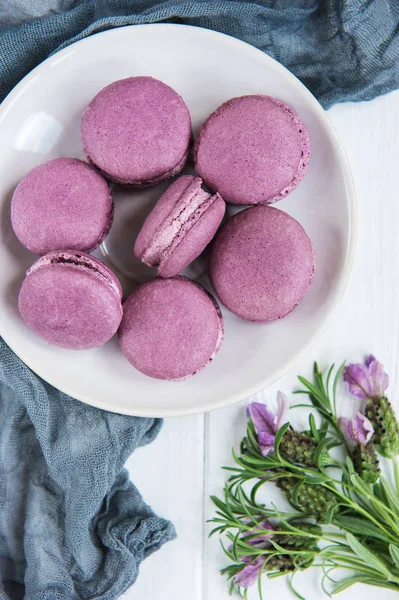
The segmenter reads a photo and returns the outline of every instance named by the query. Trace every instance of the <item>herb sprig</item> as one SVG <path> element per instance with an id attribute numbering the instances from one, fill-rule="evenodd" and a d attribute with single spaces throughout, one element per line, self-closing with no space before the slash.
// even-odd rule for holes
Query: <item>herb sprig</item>
<path id="1" fill-rule="evenodd" d="M 233 452 L 235 467 L 225 467 L 230 473 L 222 498 L 212 497 L 217 510 L 212 522 L 214 527 L 211 533 L 223 536 L 222 547 L 230 562 L 222 571 L 230 582 L 230 592 L 237 592 L 246 599 L 248 587 L 257 583 L 261 600 L 263 575 L 273 579 L 290 573 L 289 584 L 296 597 L 302 598 L 293 585 L 292 579 L 295 572 L 318 566 L 322 571 L 321 587 L 327 595 L 336 594 L 359 582 L 399 591 L 399 470 L 397 460 L 399 452 L 399 427 L 393 409 L 385 395 L 389 380 L 381 364 L 370 355 L 363 364 L 342 365 L 336 370 L 334 364 L 324 376 L 315 363 L 312 382 L 299 376 L 302 387 L 296 394 L 305 395 L 308 401 L 295 404 L 294 409 L 305 407 L 310 409 L 308 430 L 301 432 L 295 431 L 286 417 L 286 400 L 280 392 L 278 398 L 278 414 L 274 415 L 264 404 L 252 403 L 248 409 L 247 431 L 238 453 Z M 338 385 L 342 377 L 349 385 L 349 392 L 364 401 L 364 409 L 351 419 L 339 418 L 337 412 Z M 281 510 L 274 504 L 266 504 L 260 500 L 260 490 L 271 483 L 278 487 L 293 510 Z M 382 475 L 381 462 L 385 471 L 392 460 L 395 486 Z"/>

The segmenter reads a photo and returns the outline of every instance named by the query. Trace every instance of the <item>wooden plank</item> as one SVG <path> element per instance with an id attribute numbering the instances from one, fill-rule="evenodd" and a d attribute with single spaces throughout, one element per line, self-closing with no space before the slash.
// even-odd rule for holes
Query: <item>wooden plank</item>
<path id="1" fill-rule="evenodd" d="M 157 514 L 171 520 L 175 525 L 179 537 L 175 540 L 167 543 L 158 551 L 143 561 L 137 581 L 122 598 L 136 600 L 154 600 L 179 599 L 202 600 L 202 574 L 203 552 L 202 543 L 204 518 L 203 513 L 204 415 L 166 420 L 158 438 L 150 445 L 138 450 L 129 460 L 127 466 L 131 474 L 131 479 Z"/>

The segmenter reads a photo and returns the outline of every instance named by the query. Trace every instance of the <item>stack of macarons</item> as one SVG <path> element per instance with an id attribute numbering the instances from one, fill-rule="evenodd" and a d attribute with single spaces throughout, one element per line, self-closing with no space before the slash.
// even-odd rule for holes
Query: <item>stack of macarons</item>
<path id="1" fill-rule="evenodd" d="M 157 269 L 158 277 L 136 288 L 123 303 L 120 283 L 112 271 L 89 253 L 101 244 L 113 224 L 113 202 L 109 182 L 130 186 L 132 190 L 155 185 L 178 174 L 186 164 L 192 138 L 190 113 L 182 98 L 166 84 L 151 77 L 131 77 L 110 84 L 98 93 L 84 111 L 81 126 L 82 145 L 88 162 L 72 158 L 59 158 L 37 166 L 20 181 L 13 195 L 11 206 L 12 225 L 19 240 L 40 257 L 28 271 L 19 293 L 19 309 L 22 317 L 31 329 L 49 343 L 68 349 L 88 349 L 101 346 L 117 333 L 122 352 L 135 368 L 151 377 L 172 380 L 186 379 L 199 371 L 213 360 L 223 340 L 223 319 L 217 302 L 204 288 L 179 274 L 212 242 L 209 271 L 215 291 L 223 305 L 240 318 L 263 323 L 282 318 L 295 308 L 309 289 L 314 273 L 314 254 L 311 242 L 301 225 L 285 212 L 268 206 L 293 191 L 305 175 L 310 157 L 309 137 L 302 121 L 292 108 L 269 96 L 256 95 L 233 98 L 218 108 L 203 124 L 194 145 L 195 175 L 180 175 L 164 192 L 142 226 L 132 251 L 142 262 Z M 224 223 L 226 203 L 249 206 Z"/>

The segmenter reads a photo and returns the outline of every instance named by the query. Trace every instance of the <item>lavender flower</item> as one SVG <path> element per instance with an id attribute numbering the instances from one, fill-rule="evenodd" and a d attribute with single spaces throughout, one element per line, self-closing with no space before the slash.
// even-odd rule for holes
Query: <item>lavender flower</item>
<path id="1" fill-rule="evenodd" d="M 371 354 L 365 360 L 364 364 L 351 364 L 346 367 L 344 371 L 344 381 L 349 384 L 349 390 L 352 395 L 362 399 L 371 399 L 378 400 L 382 398 L 389 384 L 389 380 L 388 375 L 384 372 L 383 367 Z"/>
<path id="2" fill-rule="evenodd" d="M 366 399 L 366 408 L 365 413 L 372 424 L 374 429 L 374 436 L 373 440 L 379 453 L 386 457 L 391 458 L 399 454 L 399 425 L 392 407 L 385 394 L 389 381 L 388 376 L 384 371 L 382 365 L 370 354 L 363 364 L 352 364 L 347 367 L 344 372 L 344 379 L 349 385 L 349 392 L 362 399 Z"/>
<path id="3" fill-rule="evenodd" d="M 270 546 L 269 540 L 273 535 L 274 528 L 268 519 L 264 519 L 261 523 L 256 525 L 242 536 L 243 541 L 256 548 L 263 549 Z M 242 561 L 247 565 L 235 576 L 234 581 L 237 586 L 248 587 L 254 583 L 257 579 L 258 575 L 263 563 L 264 557 L 261 556 L 254 559 L 252 556 L 243 556 Z M 242 521 L 248 525 L 251 521 L 247 518 Z M 260 535 L 252 538 L 250 537 L 259 531 Z M 265 534 L 265 530 L 271 532 Z"/>
<path id="4" fill-rule="evenodd" d="M 366 414 L 372 423 L 375 431 L 373 441 L 376 445 L 378 452 L 383 456 L 389 458 L 399 455 L 399 425 L 394 411 L 388 399 L 384 397 L 376 401 L 368 398 L 366 405 Z"/>
<path id="5" fill-rule="evenodd" d="M 355 470 L 366 483 L 373 484 L 377 482 L 380 477 L 380 467 L 378 457 L 375 451 L 374 445 L 372 441 L 371 441 L 366 444 L 357 444 L 353 452 L 352 456 Z"/>
<path id="6" fill-rule="evenodd" d="M 261 555 L 253 561 L 248 563 L 234 578 L 234 583 L 238 586 L 242 587 L 247 588 L 254 584 L 257 580 L 259 576 L 259 572 L 262 568 L 264 559 Z M 244 557 L 242 561 L 247 562 L 247 557 Z"/>
<path id="7" fill-rule="evenodd" d="M 364 445 L 369 442 L 374 432 L 374 429 L 370 421 L 366 416 L 359 412 L 351 420 L 344 417 L 339 418 L 339 425 L 348 440 Z"/>
<path id="8" fill-rule="evenodd" d="M 251 530 L 246 532 L 242 539 L 247 543 L 257 548 L 266 548 L 269 544 L 269 540 L 272 538 L 274 529 L 273 525 L 271 524 L 269 520 L 265 519 L 259 524 L 254 526 Z M 258 533 L 259 531 L 260 535 L 250 539 L 253 534 Z M 243 520 L 247 523 L 250 522 L 248 518 Z M 265 531 L 269 531 L 271 533 L 265 533 Z"/>
<path id="9" fill-rule="evenodd" d="M 238 586 L 247 588 L 253 584 L 258 578 L 261 571 L 275 571 L 285 572 L 309 568 L 314 561 L 315 555 L 306 552 L 303 556 L 290 552 L 294 549 L 299 550 L 301 549 L 319 552 L 317 541 L 314 536 L 321 537 L 322 531 L 319 526 L 307 523 L 295 523 L 296 528 L 312 534 L 312 537 L 299 537 L 294 534 L 291 536 L 275 534 L 266 534 L 262 536 L 263 544 L 262 549 L 272 546 L 268 541 L 271 537 L 283 548 L 287 548 L 288 552 L 276 553 L 269 554 L 265 556 L 260 556 L 255 558 L 248 556 L 241 559 L 245 566 L 234 578 L 234 583 Z M 275 530 L 267 520 L 260 524 L 262 528 L 267 529 L 270 527 Z"/>
<path id="10" fill-rule="evenodd" d="M 357 444 L 352 453 L 353 462 L 356 471 L 365 482 L 372 484 L 377 482 L 380 476 L 379 462 L 377 457 L 372 439 L 374 432 L 373 426 L 369 419 L 359 411 L 356 416 L 351 419 L 340 417 L 339 424 L 347 439 Z"/>
<path id="11" fill-rule="evenodd" d="M 284 422 L 285 417 L 288 409 L 288 403 L 285 395 L 280 392 L 277 395 L 278 409 L 277 416 L 269 410 L 266 405 L 254 402 L 250 404 L 247 410 L 247 414 L 251 417 L 254 426 L 257 433 L 259 446 L 263 455 L 265 456 L 269 453 L 274 450 L 275 435 Z"/>

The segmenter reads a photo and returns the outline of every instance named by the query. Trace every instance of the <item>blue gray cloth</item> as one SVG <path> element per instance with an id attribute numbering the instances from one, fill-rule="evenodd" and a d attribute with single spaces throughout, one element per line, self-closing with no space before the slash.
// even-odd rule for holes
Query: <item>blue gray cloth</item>
<path id="1" fill-rule="evenodd" d="M 111 600 L 120 596 L 136 579 L 140 561 L 174 536 L 174 528 L 169 522 L 154 515 L 129 479 L 123 465 L 134 449 L 150 442 L 155 438 L 161 426 L 161 420 L 116 415 L 81 403 L 56 390 L 32 373 L 0 339 L 0 572 L 3 582 L 10 580 L 25 584 L 25 597 L 29 600 Z M 6 585 L 0 582 L 0 600 L 7 598 Z"/>
<path id="2" fill-rule="evenodd" d="M 24 366 L 0 339 L 0 575 L 3 580 L 10 579 L 25 584 L 27 600 L 111 600 L 118 597 L 136 578 L 140 561 L 175 534 L 171 524 L 155 516 L 129 481 L 123 464 L 134 449 L 149 442 L 156 436 L 161 424 L 159 420 L 134 418 L 111 414 L 82 404 L 53 389 Z M 0 3 L 0 102 L 25 74 L 52 53 L 83 37 L 114 27 L 143 23 L 167 22 L 184 23 L 216 30 L 235 36 L 261 49 L 288 67 L 317 97 L 325 108 L 342 101 L 368 100 L 399 87 L 399 0 L 335 0 L 193 1 L 173 0 L 162 2 L 142 0 L 7 0 Z M 0 584 L 0 600 L 8 598 L 5 588 Z"/>
<path id="3" fill-rule="evenodd" d="M 123 25 L 162 22 L 184 23 L 216 30 L 235 36 L 261 49 L 285 65 L 300 78 L 326 108 L 337 102 L 367 100 L 399 87 L 399 0 L 282 0 L 246 1 L 171 0 L 163 2 L 143 0 L 7 0 L 0 3 L 0 26 L 3 30 L 0 40 L 0 100 L 28 72 L 51 53 L 77 40 L 99 31 Z M 30 20 L 40 14 L 44 15 L 40 19 Z"/>

